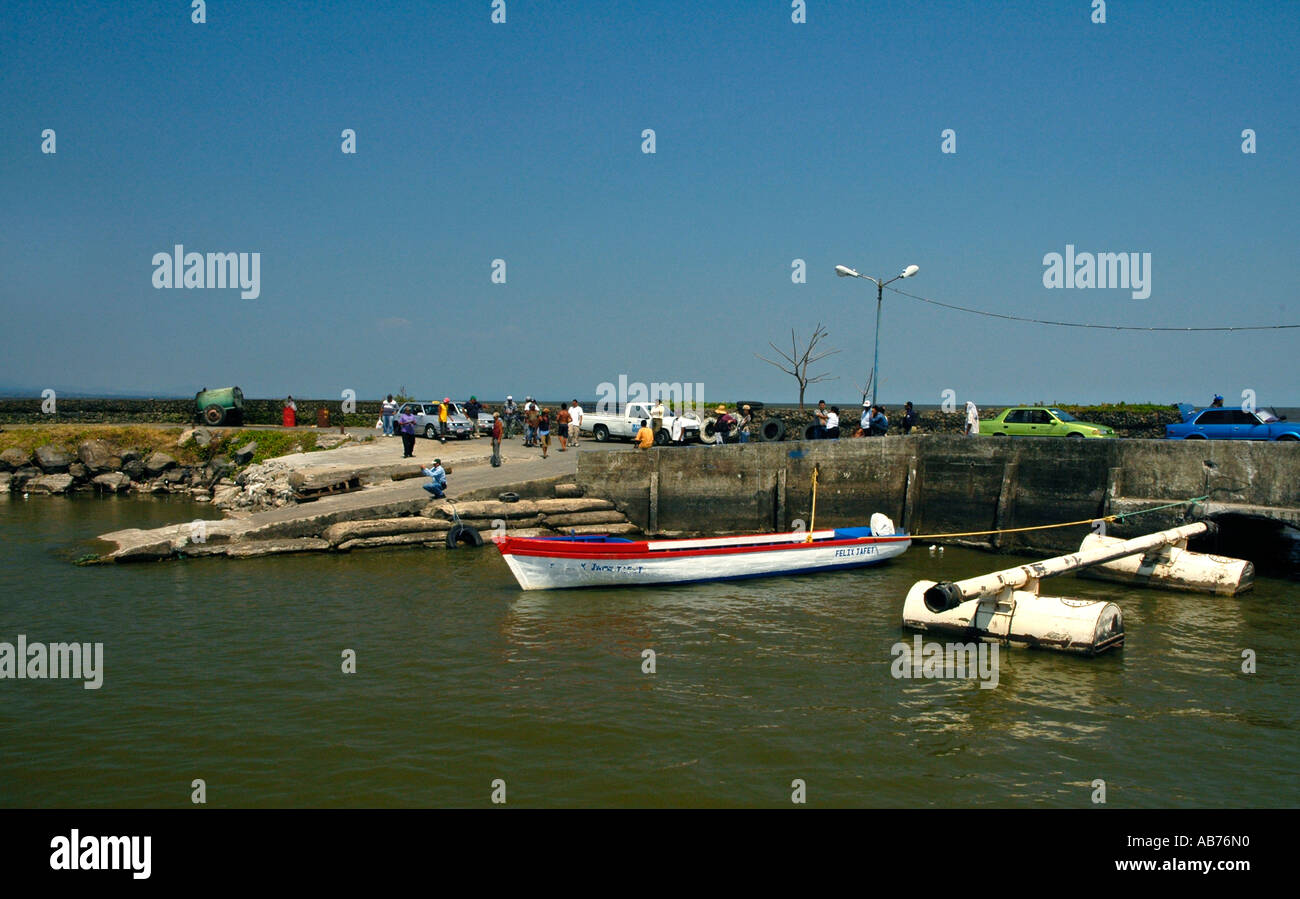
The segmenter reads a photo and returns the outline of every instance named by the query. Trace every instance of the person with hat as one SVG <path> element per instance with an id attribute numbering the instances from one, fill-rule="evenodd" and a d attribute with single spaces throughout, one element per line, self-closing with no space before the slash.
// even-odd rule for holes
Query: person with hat
<path id="1" fill-rule="evenodd" d="M 469 402 L 465 405 L 465 413 L 470 423 L 472 437 L 477 437 L 479 433 L 479 416 L 483 409 L 482 404 L 478 401 L 476 396 L 471 395 Z"/>
<path id="2" fill-rule="evenodd" d="M 525 435 L 524 446 L 529 447 L 539 446 L 538 426 L 540 417 L 538 407 L 531 397 L 527 397 L 523 410 L 525 426 Z"/>
<path id="3" fill-rule="evenodd" d="M 509 439 L 512 435 L 515 428 L 519 426 L 519 410 L 517 405 L 513 399 L 513 395 L 508 395 L 503 406 L 502 417 L 504 424 L 503 439 Z"/>
<path id="4" fill-rule="evenodd" d="M 494 467 L 500 467 L 501 463 L 500 448 L 503 435 L 503 426 L 501 412 L 494 412 L 491 433 L 491 442 L 492 448 L 491 465 Z"/>
<path id="5" fill-rule="evenodd" d="M 651 429 L 657 435 L 663 426 L 664 408 L 662 401 L 662 396 L 655 403 L 651 410 Z"/>
<path id="6" fill-rule="evenodd" d="M 1216 394 L 1213 399 L 1211 404 L 1211 408 L 1222 408 L 1224 404 L 1224 396 Z"/>
<path id="7" fill-rule="evenodd" d="M 715 410 L 715 414 L 717 418 L 714 425 L 714 445 L 722 445 L 725 443 L 734 423 L 734 420 L 724 405 L 719 405 Z"/>
<path id="8" fill-rule="evenodd" d="M 743 444 L 749 442 L 750 432 L 753 420 L 752 410 L 750 404 L 743 404 L 737 427 L 739 442 Z"/>
<path id="9" fill-rule="evenodd" d="M 867 437 L 871 436 L 871 422 L 872 408 L 869 402 L 864 400 L 862 404 L 862 413 L 860 419 L 860 428 L 858 432 L 855 436 Z"/>
<path id="10" fill-rule="evenodd" d="M 422 473 L 431 478 L 431 482 L 422 487 L 436 498 L 445 498 L 446 476 L 440 459 L 435 459 L 429 467 L 422 469 Z"/>

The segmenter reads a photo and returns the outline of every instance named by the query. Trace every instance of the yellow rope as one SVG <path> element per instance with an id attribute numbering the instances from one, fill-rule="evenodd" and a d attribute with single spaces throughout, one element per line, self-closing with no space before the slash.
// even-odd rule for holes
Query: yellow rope
<path id="1" fill-rule="evenodd" d="M 1116 521 L 1121 516 L 1115 515 L 1101 517 L 1056 524 L 980 531 L 913 535 L 907 535 L 907 539 L 932 539 L 950 537 L 980 536 L 1007 533 L 1012 533 L 1069 527 L 1101 521 Z"/>
<path id="2" fill-rule="evenodd" d="M 1069 527 L 1101 521 L 1118 521 L 1122 519 L 1204 500 L 1208 498 L 1209 494 L 1167 504 L 1133 512 L 1123 513 L 1058 524 L 969 532 L 941 534 L 908 535 L 908 539 L 933 539 L 949 537 L 985 536 L 995 534 L 1012 533 Z"/>

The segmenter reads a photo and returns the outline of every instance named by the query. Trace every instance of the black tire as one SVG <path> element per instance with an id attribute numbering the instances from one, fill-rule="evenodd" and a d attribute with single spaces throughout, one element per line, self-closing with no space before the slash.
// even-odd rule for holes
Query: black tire
<path id="1" fill-rule="evenodd" d="M 609 431 L 607 426 L 602 424 L 598 424 L 593 427 L 592 431 L 593 437 L 596 442 L 607 442 L 609 439 Z"/>
<path id="2" fill-rule="evenodd" d="M 1203 435 L 1199 434 L 1190 434 L 1184 439 L 1191 440 L 1204 440 L 1207 438 Z"/>
<path id="3" fill-rule="evenodd" d="M 999 437 L 1003 437 L 1008 436 L 1003 432 L 994 432 L 992 436 Z"/>
<path id="4" fill-rule="evenodd" d="M 785 424 L 781 419 L 775 418 L 769 418 L 762 423 L 758 435 L 760 440 L 766 442 L 778 442 L 782 440 L 785 434 Z"/>
<path id="5" fill-rule="evenodd" d="M 1281 434 L 1277 439 L 1279 442 L 1284 441 L 1295 441 L 1300 439 L 1297 435 L 1293 434 Z"/>
<path id="6" fill-rule="evenodd" d="M 815 440 L 818 426 L 817 424 L 809 424 L 804 428 L 803 435 L 803 440 Z"/>
<path id="7" fill-rule="evenodd" d="M 1083 439 L 1085 436 L 1078 432 L 1072 432 L 1066 436 L 1069 439 Z"/>
<path id="8" fill-rule="evenodd" d="M 706 443 L 712 443 L 714 440 L 715 432 L 716 418 L 712 417 L 706 417 L 701 424 L 699 431 L 701 442 Z"/>
<path id="9" fill-rule="evenodd" d="M 225 419 L 225 410 L 220 406 L 212 403 L 203 410 L 203 419 L 205 423 L 211 426 L 218 426 L 222 424 Z"/>
<path id="10" fill-rule="evenodd" d="M 433 423 L 425 426 L 424 435 L 426 438 L 431 440 L 436 438 L 438 436 L 437 427 Z"/>
<path id="11" fill-rule="evenodd" d="M 655 434 L 654 442 L 656 446 L 666 446 L 672 443 L 671 435 L 667 429 L 661 429 Z"/>
<path id="12" fill-rule="evenodd" d="M 447 533 L 446 544 L 448 549 L 456 549 L 462 543 L 477 547 L 484 545 L 483 538 L 476 528 L 462 523 L 455 523 Z"/>
<path id="13" fill-rule="evenodd" d="M 511 492 L 499 494 L 498 499 L 504 503 L 514 503 L 519 501 L 519 497 L 517 493 Z"/>

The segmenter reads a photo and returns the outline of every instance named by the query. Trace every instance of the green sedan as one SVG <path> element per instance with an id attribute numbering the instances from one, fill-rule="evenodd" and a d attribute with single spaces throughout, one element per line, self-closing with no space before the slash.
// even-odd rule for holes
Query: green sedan
<path id="1" fill-rule="evenodd" d="M 1114 430 L 1106 426 L 1076 420 L 1073 416 L 1063 410 L 1045 407 L 1013 407 L 1005 410 L 993 419 L 980 422 L 980 433 L 995 436 L 1039 436 L 1081 438 L 1112 438 L 1116 436 Z"/>

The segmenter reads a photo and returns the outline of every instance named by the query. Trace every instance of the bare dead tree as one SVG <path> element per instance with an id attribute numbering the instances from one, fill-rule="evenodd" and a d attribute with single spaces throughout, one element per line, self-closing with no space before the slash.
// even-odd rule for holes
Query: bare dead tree
<path id="1" fill-rule="evenodd" d="M 807 387 L 811 384 L 838 378 L 827 374 L 809 375 L 809 368 L 812 364 L 828 356 L 839 352 L 839 350 L 830 350 L 815 354 L 816 345 L 829 334 L 819 322 L 816 326 L 813 334 L 801 351 L 795 330 L 791 331 L 792 347 L 789 355 L 769 341 L 769 345 L 784 362 L 780 362 L 755 354 L 757 358 L 774 366 L 794 377 L 799 385 L 799 408 L 802 413 L 805 407 L 805 395 Z"/>

